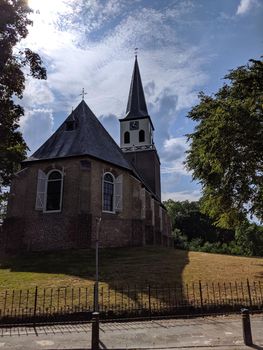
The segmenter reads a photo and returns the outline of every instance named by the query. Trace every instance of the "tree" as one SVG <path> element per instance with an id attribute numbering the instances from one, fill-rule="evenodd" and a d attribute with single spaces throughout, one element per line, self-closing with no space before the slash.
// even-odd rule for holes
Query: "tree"
<path id="1" fill-rule="evenodd" d="M 27 36 L 28 32 L 27 27 L 33 23 L 27 18 L 31 11 L 27 4 L 27 0 L 0 0 L 0 96 L 0 176 L 3 180 L 2 186 L 6 186 L 10 184 L 11 175 L 18 169 L 20 161 L 26 157 L 27 146 L 19 129 L 19 121 L 24 112 L 23 108 L 13 100 L 15 96 L 20 99 L 23 97 L 23 93 L 25 86 L 25 74 L 30 75 L 35 78 L 40 79 L 46 79 L 46 71 L 38 54 L 34 53 L 28 48 L 17 50 L 16 44 Z"/>
<path id="2" fill-rule="evenodd" d="M 171 218 L 174 236 L 178 237 L 180 231 L 183 236 L 185 236 L 189 242 L 194 239 L 199 239 L 203 242 L 228 242 L 234 239 L 234 231 L 230 230 L 223 229 L 215 226 L 212 221 L 210 217 L 200 212 L 200 204 L 197 200 L 197 202 L 182 201 L 182 202 L 170 200 L 164 202 L 165 207 L 166 206 L 168 213 Z"/>
<path id="3" fill-rule="evenodd" d="M 213 218 L 217 225 L 226 228 L 235 228 L 243 222 L 248 214 L 256 216 L 259 220 L 263 221 L 263 61 L 257 60 L 250 60 L 246 66 L 242 66 L 230 71 L 225 77 L 230 82 L 222 87 L 215 95 L 207 96 L 202 91 L 199 95 L 200 102 L 189 112 L 188 117 L 198 123 L 193 133 L 186 136 L 191 142 L 186 161 L 189 170 L 193 171 L 193 178 L 200 181 L 203 193 L 201 201 L 201 211 Z"/>
<path id="4" fill-rule="evenodd" d="M 247 222 L 240 225 L 241 226 L 236 229 L 235 235 L 235 239 L 243 254 L 247 256 L 262 256 L 263 252 L 263 227 L 255 224 L 250 224 Z"/>

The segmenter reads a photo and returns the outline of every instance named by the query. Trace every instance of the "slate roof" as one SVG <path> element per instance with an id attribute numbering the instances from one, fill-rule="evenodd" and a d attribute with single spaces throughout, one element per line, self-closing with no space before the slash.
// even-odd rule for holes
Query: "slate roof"
<path id="1" fill-rule="evenodd" d="M 75 156 L 82 156 L 86 155 L 94 157 L 127 169 L 132 170 L 131 166 L 124 156 L 121 150 L 99 121 L 97 118 L 87 105 L 83 99 L 80 104 L 76 108 L 49 139 L 30 157 L 23 162 L 26 162 Z M 74 121 L 76 126 L 73 130 L 67 132 L 67 123 Z"/>
<path id="2" fill-rule="evenodd" d="M 133 72 L 131 81 L 129 94 L 125 118 L 122 120 L 128 120 L 149 117 L 146 103 L 141 78 L 137 58 L 135 55 L 135 60 Z"/>

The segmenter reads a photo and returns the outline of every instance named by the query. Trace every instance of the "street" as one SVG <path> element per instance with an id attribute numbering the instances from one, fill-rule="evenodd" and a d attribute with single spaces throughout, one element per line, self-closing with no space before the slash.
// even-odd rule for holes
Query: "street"
<path id="1" fill-rule="evenodd" d="M 219 350 L 250 349 L 243 344 L 241 318 L 240 314 L 239 315 L 223 316 L 187 319 L 161 320 L 146 321 L 123 323 L 102 323 L 100 327 L 100 347 L 103 349 L 196 349 L 200 350 L 205 349 L 221 349 Z M 91 324 L 77 324 L 75 325 L 65 325 L 45 326 L 33 328 L 25 327 L 9 328 L 4 328 L 0 329 L 0 350 L 13 349 L 19 350 L 21 349 L 34 350 L 45 349 L 49 350 L 62 349 L 89 349 L 91 345 Z M 263 349 L 263 315 L 253 315 L 251 320 L 253 339 L 254 345 L 250 348 L 259 349 Z"/>

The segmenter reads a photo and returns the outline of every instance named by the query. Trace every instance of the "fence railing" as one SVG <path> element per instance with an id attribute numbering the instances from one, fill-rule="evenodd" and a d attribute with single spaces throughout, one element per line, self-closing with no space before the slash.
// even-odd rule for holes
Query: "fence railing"
<path id="1" fill-rule="evenodd" d="M 242 307 L 247 307 L 251 309 L 261 309 L 263 305 L 263 283 L 259 281 L 247 282 L 209 283 L 199 281 L 191 284 L 177 284 L 161 286 L 138 286 L 112 287 L 103 285 L 99 287 L 99 308 L 102 318 L 131 317 L 150 317 L 154 315 L 188 314 L 202 312 L 224 312 L 238 310 Z M 86 288 L 71 288 L 67 287 L 51 288 L 38 288 L 23 290 L 0 290 L 0 323 L 16 322 L 49 321 L 90 319 L 94 308 L 94 285 Z"/>

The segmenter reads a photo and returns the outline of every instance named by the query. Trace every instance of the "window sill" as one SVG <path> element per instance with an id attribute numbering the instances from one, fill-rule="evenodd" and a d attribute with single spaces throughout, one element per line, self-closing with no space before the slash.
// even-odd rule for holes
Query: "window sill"
<path id="1" fill-rule="evenodd" d="M 61 210 L 52 210 L 48 211 L 44 210 L 43 213 L 47 214 L 52 213 L 60 213 L 63 211 Z"/>
<path id="2" fill-rule="evenodd" d="M 108 211 L 102 210 L 102 213 L 111 214 L 116 214 L 116 211 Z"/>

